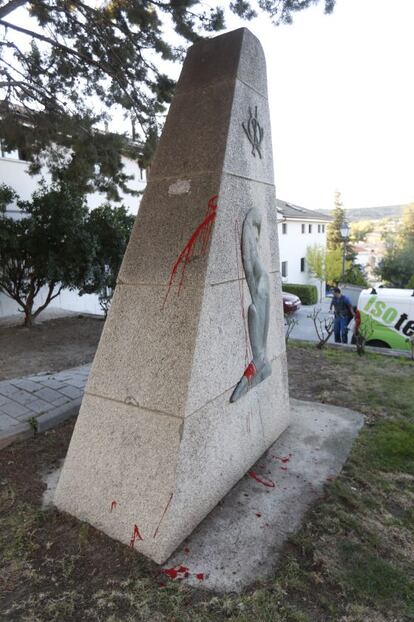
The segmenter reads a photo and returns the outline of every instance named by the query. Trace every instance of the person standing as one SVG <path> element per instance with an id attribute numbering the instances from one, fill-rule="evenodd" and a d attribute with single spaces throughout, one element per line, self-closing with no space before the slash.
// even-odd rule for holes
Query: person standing
<path id="1" fill-rule="evenodd" d="M 343 295 L 338 287 L 335 287 L 333 291 L 333 296 L 330 307 L 330 311 L 334 310 L 334 335 L 336 343 L 348 343 L 348 325 L 352 318 L 355 314 L 351 302 L 347 296 Z"/>

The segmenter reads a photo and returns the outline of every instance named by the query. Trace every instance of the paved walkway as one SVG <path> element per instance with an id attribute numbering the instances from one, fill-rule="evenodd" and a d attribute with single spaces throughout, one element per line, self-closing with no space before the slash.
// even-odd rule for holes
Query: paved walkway
<path id="1" fill-rule="evenodd" d="M 22 378 L 2 381 L 0 383 L 0 448 L 8 444 L 17 438 L 24 438 L 32 434 L 36 428 L 40 431 L 51 427 L 71 414 L 75 414 L 79 407 L 90 370 L 90 365 L 82 366 L 54 373 L 42 373 Z"/>

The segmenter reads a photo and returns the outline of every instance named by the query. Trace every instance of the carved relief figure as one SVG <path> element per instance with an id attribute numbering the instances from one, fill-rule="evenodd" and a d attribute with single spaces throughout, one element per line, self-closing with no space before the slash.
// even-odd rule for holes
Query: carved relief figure
<path id="1" fill-rule="evenodd" d="M 262 217 L 259 210 L 252 208 L 248 212 L 243 223 L 241 246 L 243 266 L 252 301 L 248 309 L 248 324 L 249 336 L 253 358 L 233 392 L 230 401 L 234 402 L 247 393 L 247 391 L 260 383 L 271 374 L 271 366 L 266 353 L 266 348 L 269 324 L 269 277 L 259 255 L 258 248 L 258 242 L 260 237 L 262 224 Z"/>

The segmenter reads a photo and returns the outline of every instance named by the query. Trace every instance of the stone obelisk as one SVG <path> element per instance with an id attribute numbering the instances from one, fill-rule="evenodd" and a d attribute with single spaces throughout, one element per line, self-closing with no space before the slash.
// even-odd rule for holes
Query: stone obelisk
<path id="1" fill-rule="evenodd" d="M 188 51 L 118 279 L 117 286 L 95 359 L 55 497 L 57 507 L 83 520 L 161 564 L 288 426 L 289 410 L 271 137 L 264 53 L 258 40 L 245 28 L 194 44 Z"/>

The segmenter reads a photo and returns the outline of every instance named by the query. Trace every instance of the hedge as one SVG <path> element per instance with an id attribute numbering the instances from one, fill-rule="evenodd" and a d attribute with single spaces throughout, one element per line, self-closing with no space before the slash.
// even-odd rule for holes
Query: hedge
<path id="1" fill-rule="evenodd" d="M 283 283 L 282 288 L 284 292 L 291 293 L 297 295 L 300 299 L 303 305 L 310 305 L 318 303 L 318 290 L 315 285 L 299 284 Z"/>

